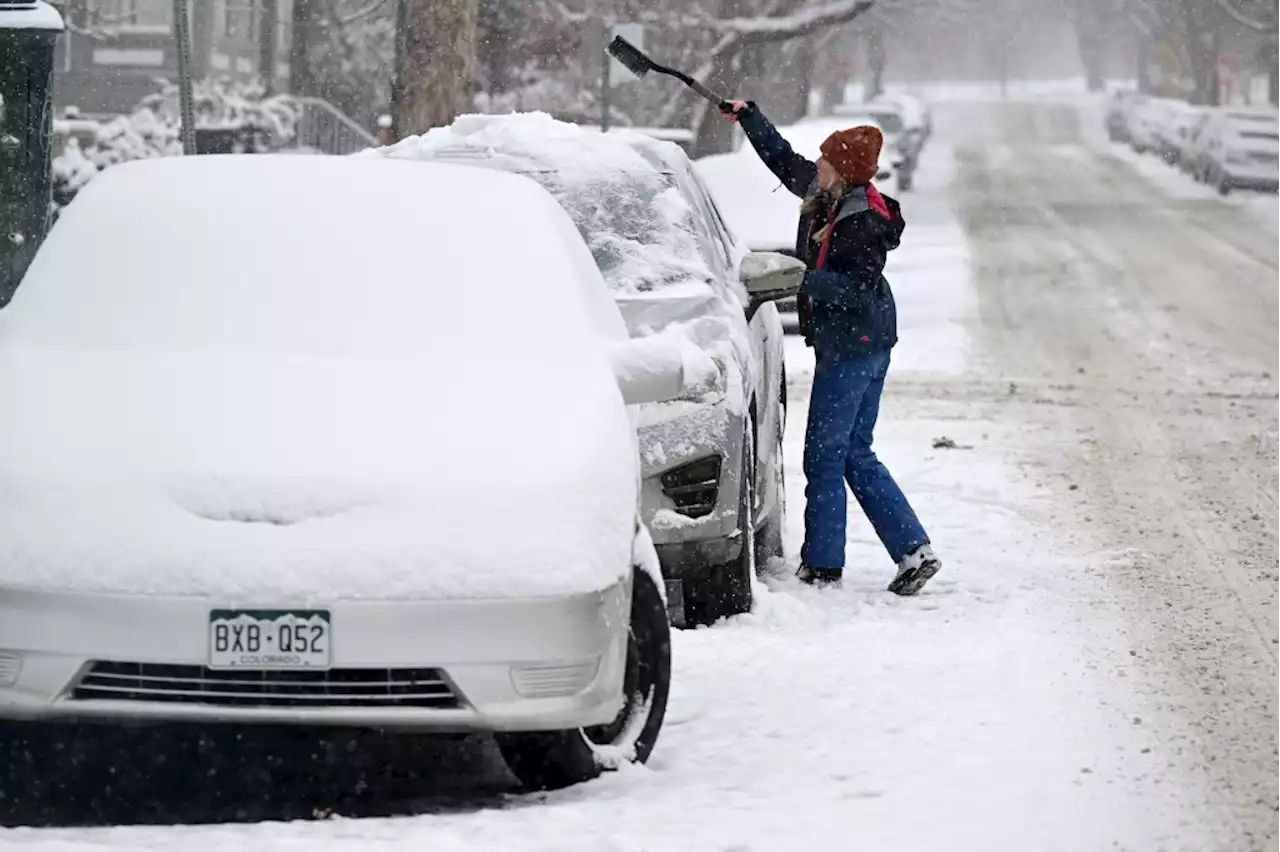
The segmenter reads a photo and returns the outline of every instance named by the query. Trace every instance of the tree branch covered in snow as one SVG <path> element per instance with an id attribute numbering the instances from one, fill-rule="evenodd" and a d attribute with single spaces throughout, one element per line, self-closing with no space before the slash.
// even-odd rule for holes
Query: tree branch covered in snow
<path id="1" fill-rule="evenodd" d="M 1228 0 L 1216 0 L 1217 4 L 1234 20 L 1241 25 L 1259 32 L 1274 32 L 1276 28 L 1275 23 L 1267 24 L 1251 17 L 1239 10 Z M 1274 5 L 1269 7 L 1274 11 Z"/>

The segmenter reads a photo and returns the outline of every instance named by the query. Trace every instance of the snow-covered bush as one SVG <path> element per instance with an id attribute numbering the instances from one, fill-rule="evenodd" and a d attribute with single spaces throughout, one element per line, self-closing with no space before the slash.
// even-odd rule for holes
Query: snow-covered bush
<path id="1" fill-rule="evenodd" d="M 100 123 L 93 141 L 83 143 L 74 137 L 67 139 L 63 150 L 53 161 L 53 203 L 55 215 L 100 170 L 125 161 L 164 156 L 181 155 L 182 151 L 180 111 L 176 84 L 166 83 L 160 91 L 143 99 L 131 114 Z M 266 97 L 260 86 L 207 80 L 194 85 L 195 120 L 197 135 L 219 131 L 229 135 L 232 150 L 264 154 L 286 146 L 295 138 L 302 109 L 296 99 L 286 95 Z"/>

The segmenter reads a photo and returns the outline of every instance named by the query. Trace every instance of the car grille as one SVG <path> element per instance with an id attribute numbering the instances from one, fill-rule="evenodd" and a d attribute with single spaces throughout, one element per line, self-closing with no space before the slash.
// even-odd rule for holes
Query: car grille
<path id="1" fill-rule="evenodd" d="M 75 701 L 101 700 L 176 703 L 225 707 L 300 707 L 323 708 L 374 707 L 457 708 L 458 698 L 439 670 L 428 668 L 340 668 L 325 670 L 214 670 L 202 666 L 94 661 L 74 688 L 70 698 Z"/>
<path id="2" fill-rule="evenodd" d="M 705 517 L 714 511 L 718 498 L 721 469 L 721 458 L 717 454 L 680 466 L 662 474 L 661 479 L 663 491 L 674 504 L 677 512 L 691 518 Z"/>

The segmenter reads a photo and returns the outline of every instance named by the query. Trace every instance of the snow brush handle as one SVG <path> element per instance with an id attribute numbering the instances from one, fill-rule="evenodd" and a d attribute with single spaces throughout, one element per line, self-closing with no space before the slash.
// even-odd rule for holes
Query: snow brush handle
<path id="1" fill-rule="evenodd" d="M 730 103 L 696 79 L 684 73 L 674 69 L 655 65 L 655 70 L 678 79 L 700 96 L 713 104 L 721 111 L 731 111 L 732 107 Z"/>

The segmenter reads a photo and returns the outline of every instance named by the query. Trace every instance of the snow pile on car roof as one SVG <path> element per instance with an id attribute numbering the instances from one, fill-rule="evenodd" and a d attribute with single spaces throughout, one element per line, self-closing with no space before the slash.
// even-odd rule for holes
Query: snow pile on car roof
<path id="1" fill-rule="evenodd" d="M 545 191 L 521 177 L 456 168 L 333 157 L 157 158 L 113 167 L 91 182 L 51 232 L 0 325 L 0 587 L 213 596 L 234 601 L 515 597 L 584 593 L 607 587 L 630 571 L 638 472 L 633 432 L 610 367 L 607 343 L 582 307 L 582 291 L 605 293 L 599 273 L 566 213 Z M 519 224 L 494 235 L 494 203 Z M 627 336 L 615 312 L 616 340 Z"/>
<path id="2" fill-rule="evenodd" d="M 524 173 L 546 186 L 569 213 L 583 235 L 608 283 L 616 291 L 637 293 L 658 290 L 694 279 L 706 280 L 711 274 L 699 250 L 689 205 L 661 164 L 647 160 L 632 143 L 643 137 L 589 131 L 538 112 L 498 116 L 482 115 L 461 116 L 452 125 L 407 138 L 385 148 L 361 153 L 396 158 L 461 161 L 487 159 L 486 165 Z M 502 199 L 494 199 L 495 210 L 502 211 Z M 670 144 L 644 138 L 654 146 Z M 520 222 L 510 221 L 508 227 L 519 227 Z"/>

